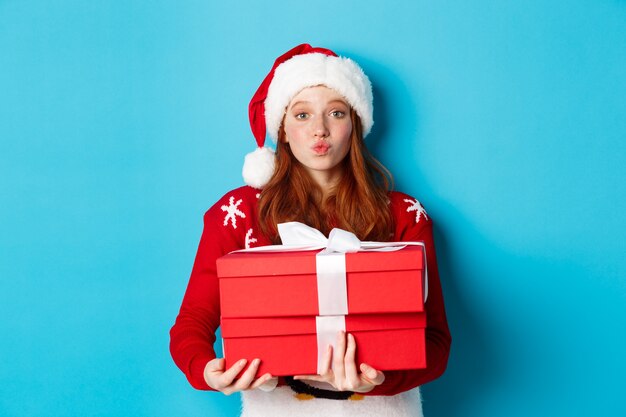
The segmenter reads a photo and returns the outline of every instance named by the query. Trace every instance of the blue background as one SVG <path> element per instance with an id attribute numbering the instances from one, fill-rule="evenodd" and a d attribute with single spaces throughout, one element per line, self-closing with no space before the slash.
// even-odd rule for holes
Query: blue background
<path id="1" fill-rule="evenodd" d="M 244 154 L 255 148 L 247 121 L 247 103 L 277 56 L 300 42 L 331 48 L 358 61 L 375 84 L 375 127 L 369 140 L 371 148 L 395 175 L 397 188 L 418 197 L 436 221 L 437 248 L 454 346 L 446 375 L 423 388 L 426 416 L 625 416 L 626 404 L 623 400 L 626 342 L 626 1 L 357 1 L 332 2 L 84 1 L 0 1 L 0 358 L 0 415 L 8 416 L 236 416 L 239 398 L 192 390 L 168 355 L 168 332 L 178 310 L 195 255 L 203 213 L 222 193 L 241 184 L 240 171 Z"/>

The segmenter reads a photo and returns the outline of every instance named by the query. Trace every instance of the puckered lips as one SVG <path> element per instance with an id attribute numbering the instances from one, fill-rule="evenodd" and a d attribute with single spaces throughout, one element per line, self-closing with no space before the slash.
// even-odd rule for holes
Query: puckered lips
<path id="1" fill-rule="evenodd" d="M 322 156 L 327 154 L 330 148 L 330 144 L 322 140 L 320 140 L 315 143 L 311 148 L 316 155 L 321 156 Z"/>

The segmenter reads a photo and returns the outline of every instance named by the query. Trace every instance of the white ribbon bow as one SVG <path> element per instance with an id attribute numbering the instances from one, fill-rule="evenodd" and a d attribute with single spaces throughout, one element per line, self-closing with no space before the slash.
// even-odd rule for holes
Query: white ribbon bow
<path id="1" fill-rule="evenodd" d="M 277 225 L 280 238 L 283 244 L 263 246 L 240 250 L 235 252 L 279 252 L 300 251 L 324 249 L 328 252 L 349 253 L 360 251 L 394 251 L 399 250 L 409 245 L 418 245 L 422 242 L 383 242 L 361 241 L 351 232 L 337 228 L 332 229 L 327 239 L 319 230 L 298 222 L 286 222 Z"/>
<path id="2" fill-rule="evenodd" d="M 352 253 L 361 249 L 361 241 L 352 233 L 341 229 L 335 228 L 331 231 L 327 239 L 320 231 L 299 222 L 278 223 L 278 231 L 284 246 L 294 246 L 309 245 L 318 248 L 324 248 L 328 252 Z"/>

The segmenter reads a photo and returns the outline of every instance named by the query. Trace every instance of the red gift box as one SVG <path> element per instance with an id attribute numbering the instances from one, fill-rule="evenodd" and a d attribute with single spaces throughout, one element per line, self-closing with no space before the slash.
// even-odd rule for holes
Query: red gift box
<path id="1" fill-rule="evenodd" d="M 262 358 L 257 375 L 262 375 L 268 372 L 275 376 L 311 374 L 316 374 L 318 359 L 315 317 L 286 317 L 282 318 L 222 319 L 222 334 L 226 356 L 226 368 L 231 367 L 238 359 L 245 358 L 250 361 L 255 358 Z M 356 363 L 367 363 L 379 370 L 417 369 L 426 367 L 425 340 L 425 332 L 426 320 L 425 313 L 407 313 L 403 314 L 373 315 L 349 315 L 345 317 L 346 331 L 353 335 L 357 344 Z"/>
<path id="2" fill-rule="evenodd" d="M 217 269 L 220 282 L 222 333 L 227 368 L 241 358 L 262 360 L 258 375 L 268 372 L 275 376 L 317 373 L 319 336 L 316 326 L 316 317 L 320 315 L 316 258 L 319 251 L 299 252 L 244 252 L 232 253 L 217 260 Z M 424 255 L 422 246 L 408 246 L 400 250 L 379 252 L 369 251 L 345 254 L 345 281 L 348 315 L 336 316 L 345 321 L 345 331 L 354 335 L 357 346 L 357 363 L 365 362 L 380 370 L 414 369 L 426 367 L 425 345 L 424 282 Z"/>

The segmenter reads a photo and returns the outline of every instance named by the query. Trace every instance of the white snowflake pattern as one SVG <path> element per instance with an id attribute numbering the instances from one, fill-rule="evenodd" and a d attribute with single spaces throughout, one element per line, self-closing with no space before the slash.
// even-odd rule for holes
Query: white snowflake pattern
<path id="1" fill-rule="evenodd" d="M 260 198 L 260 193 L 257 193 L 256 196 L 257 199 Z"/>
<path id="2" fill-rule="evenodd" d="M 248 249 L 250 248 L 252 243 L 256 243 L 257 241 L 257 239 L 252 237 L 253 230 L 251 227 L 247 232 L 245 238 L 245 248 Z"/>
<path id="3" fill-rule="evenodd" d="M 404 201 L 410 204 L 406 211 L 409 212 L 415 211 L 416 212 L 416 216 L 415 220 L 417 224 L 421 218 L 422 214 L 426 220 L 428 217 L 425 210 L 418 200 L 416 198 L 415 200 L 409 199 L 404 199 Z"/>
<path id="4" fill-rule="evenodd" d="M 234 196 L 230 196 L 229 201 L 229 206 L 223 205 L 221 206 L 221 210 L 227 213 L 224 219 L 223 225 L 226 226 L 230 218 L 232 227 L 235 229 L 237 228 L 236 221 L 236 217 L 238 216 L 242 218 L 246 218 L 246 214 L 238 209 L 239 205 L 242 203 L 242 199 L 239 199 L 235 204 L 234 200 Z"/>

